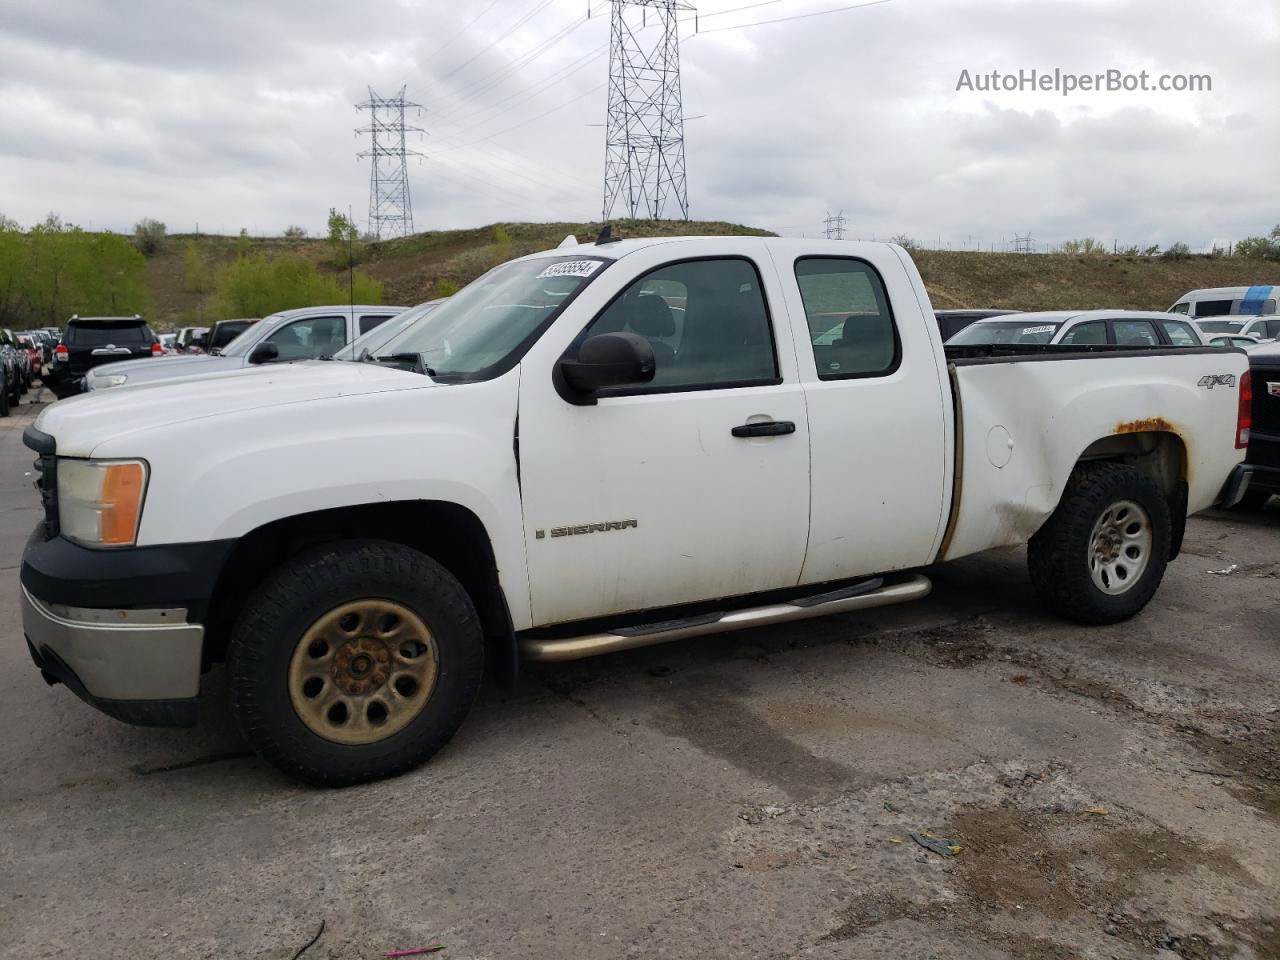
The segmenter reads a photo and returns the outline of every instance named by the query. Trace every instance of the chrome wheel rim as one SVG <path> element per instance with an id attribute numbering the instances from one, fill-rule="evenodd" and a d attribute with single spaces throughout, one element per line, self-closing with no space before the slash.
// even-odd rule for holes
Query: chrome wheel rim
<path id="1" fill-rule="evenodd" d="M 322 615 L 304 632 L 290 659 L 287 685 L 295 713 L 309 730 L 329 741 L 350 745 L 370 744 L 394 735 L 414 720 L 430 700 L 439 672 L 438 652 L 433 636 L 423 620 L 406 606 L 389 600 L 368 598 L 343 604 Z"/>
<path id="2" fill-rule="evenodd" d="M 1094 525 L 1089 545 L 1089 568 L 1094 584 L 1107 595 L 1119 595 L 1128 591 L 1140 580 L 1150 561 L 1153 539 L 1152 525 L 1149 515 L 1141 506 L 1131 500 L 1121 500 L 1108 506 Z"/>

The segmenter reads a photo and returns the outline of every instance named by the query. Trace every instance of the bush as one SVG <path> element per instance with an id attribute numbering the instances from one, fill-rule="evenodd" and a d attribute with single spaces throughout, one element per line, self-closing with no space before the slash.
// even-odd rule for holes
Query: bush
<path id="1" fill-rule="evenodd" d="M 225 264 L 218 270 L 210 313 L 215 318 L 262 317 L 281 310 L 314 305 L 347 303 L 349 297 L 356 303 L 378 304 L 382 301 L 383 285 L 362 272 L 355 272 L 348 287 L 347 278 L 322 274 L 313 262 L 294 257 L 268 258 L 264 253 L 237 258 Z"/>
<path id="2" fill-rule="evenodd" d="M 184 287 L 186 291 L 200 295 L 207 293 L 210 287 L 210 272 L 207 264 L 202 256 L 198 245 L 194 240 L 188 239 L 183 246 L 184 276 Z"/>
<path id="3" fill-rule="evenodd" d="M 909 252 L 913 252 L 918 249 L 918 245 L 912 236 L 900 233 L 895 235 L 890 238 L 890 242 L 901 246 Z"/>
<path id="4" fill-rule="evenodd" d="M 1190 260 L 1192 255 L 1190 248 L 1186 243 L 1178 241 L 1172 244 L 1161 254 L 1161 258 L 1165 260 L 1175 261 Z"/>
<path id="5" fill-rule="evenodd" d="M 298 240 L 305 239 L 308 235 L 306 230 L 299 226 L 293 225 L 286 228 L 283 235 L 285 239 L 294 240 Z"/>
<path id="6" fill-rule="evenodd" d="M 1270 260 L 1280 260 L 1280 240 L 1272 237 L 1248 237 L 1236 243 L 1234 249 L 1234 255 L 1247 259 Z M 1276 231 L 1272 231 L 1275 236 Z"/>
<path id="7" fill-rule="evenodd" d="M 135 242 L 139 250 L 146 256 L 150 257 L 160 251 L 165 241 L 167 229 L 164 223 L 152 218 L 144 218 L 135 225 Z"/>
<path id="8" fill-rule="evenodd" d="M 458 292 L 460 288 L 457 283 L 446 278 L 435 281 L 434 286 L 435 293 L 437 297 L 448 297 L 452 296 Z"/>

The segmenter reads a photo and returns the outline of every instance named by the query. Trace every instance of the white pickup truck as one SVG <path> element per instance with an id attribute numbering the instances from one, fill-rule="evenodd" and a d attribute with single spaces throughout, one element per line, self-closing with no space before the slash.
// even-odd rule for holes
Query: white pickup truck
<path id="1" fill-rule="evenodd" d="M 1029 540 L 1030 579 L 1045 605 L 1062 616 L 1094 625 L 1134 616 L 1151 598 L 1180 543 L 1186 515 L 1240 498 L 1250 411 L 1245 353 L 1212 348 L 978 347 L 945 352 L 922 280 L 903 248 L 877 243 L 724 237 L 612 241 L 547 251 L 497 266 L 363 362 L 307 361 L 116 389 L 51 405 L 24 437 L 36 454 L 46 515 L 26 546 L 21 573 L 25 633 L 38 668 L 113 716 L 142 724 L 192 725 L 202 670 L 227 660 L 234 711 L 248 740 L 270 763 L 310 783 L 343 784 L 404 772 L 437 751 L 463 722 L 488 664 L 510 680 L 518 657 L 557 661 L 709 633 L 902 602 L 930 591 L 919 567 Z"/>

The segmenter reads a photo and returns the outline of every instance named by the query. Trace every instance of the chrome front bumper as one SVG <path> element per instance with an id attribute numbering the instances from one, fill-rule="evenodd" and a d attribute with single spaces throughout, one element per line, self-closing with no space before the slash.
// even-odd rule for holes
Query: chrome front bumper
<path id="1" fill-rule="evenodd" d="M 36 661 L 49 679 L 62 681 L 85 700 L 122 719 L 132 719 L 108 704 L 112 702 L 191 701 L 192 710 L 198 695 L 204 627 L 186 622 L 187 611 L 182 608 L 143 610 L 77 608 L 44 602 L 32 596 L 22 585 L 22 611 L 24 631 Z"/>

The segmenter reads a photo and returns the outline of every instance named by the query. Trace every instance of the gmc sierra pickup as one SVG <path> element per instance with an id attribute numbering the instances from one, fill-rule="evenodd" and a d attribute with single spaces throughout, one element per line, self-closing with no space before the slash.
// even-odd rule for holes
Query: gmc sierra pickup
<path id="1" fill-rule="evenodd" d="M 1028 540 L 1031 583 L 1048 608 L 1075 621 L 1101 625 L 1133 616 L 1150 600 L 1179 544 L 1186 515 L 1244 495 L 1239 466 L 1248 438 L 1248 365 L 1244 352 L 1214 348 L 976 347 L 945 351 L 921 277 L 902 247 L 877 243 L 729 237 L 613 241 L 560 248 L 499 265 L 362 361 L 304 361 L 109 390 L 51 405 L 24 437 L 36 454 L 45 515 L 26 547 L 20 574 L 25 633 L 38 668 L 111 716 L 140 724 L 193 725 L 202 670 L 227 661 L 235 713 L 249 743 L 272 764 L 307 782 L 340 785 L 407 771 L 444 745 L 465 719 L 487 663 L 510 679 L 518 657 L 558 661 L 703 634 L 903 602 L 930 592 L 920 567 Z"/>

